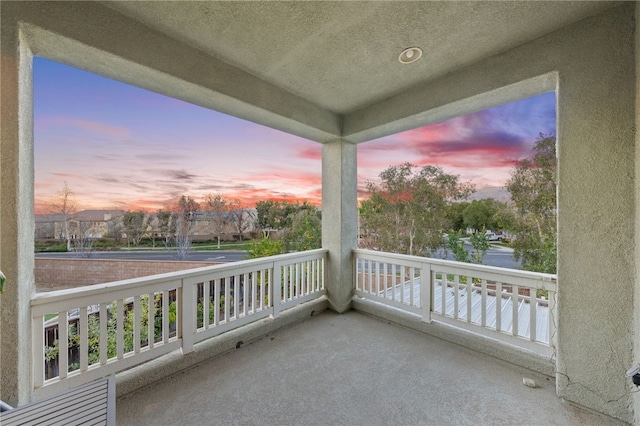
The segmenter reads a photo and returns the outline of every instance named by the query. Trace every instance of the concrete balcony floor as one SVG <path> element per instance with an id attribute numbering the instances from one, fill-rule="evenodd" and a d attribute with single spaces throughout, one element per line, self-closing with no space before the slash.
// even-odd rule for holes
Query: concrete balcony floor
<path id="1" fill-rule="evenodd" d="M 405 425 L 424 424 L 443 425 L 516 424 L 565 425 L 619 424 L 615 420 L 577 408 L 561 401 L 555 394 L 555 385 L 552 380 L 512 365 L 421 333 L 351 311 L 342 315 L 324 312 L 305 321 L 277 331 L 223 356 L 217 357 L 117 400 L 117 424 L 122 425 L 165 425 L 246 424 L 277 425 L 294 424 Z M 525 387 L 522 382 L 523 377 L 535 378 L 538 388 Z"/>

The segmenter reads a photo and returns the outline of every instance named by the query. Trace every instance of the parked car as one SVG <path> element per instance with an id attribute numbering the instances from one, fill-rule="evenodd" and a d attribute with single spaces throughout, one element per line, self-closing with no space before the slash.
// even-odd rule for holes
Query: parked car
<path id="1" fill-rule="evenodd" d="M 486 231 L 485 233 L 485 237 L 487 237 L 487 240 L 490 241 L 502 241 L 503 236 L 499 234 L 497 234 L 491 231 Z"/>

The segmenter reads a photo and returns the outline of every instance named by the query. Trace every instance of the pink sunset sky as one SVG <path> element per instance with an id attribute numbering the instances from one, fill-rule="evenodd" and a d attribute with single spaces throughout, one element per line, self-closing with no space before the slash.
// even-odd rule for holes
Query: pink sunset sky
<path id="1" fill-rule="evenodd" d="M 35 213 L 47 213 L 47 207 L 66 182 L 73 192 L 79 210 L 90 209 L 157 210 L 172 203 L 183 194 L 201 200 L 205 195 L 219 192 L 230 198 L 239 198 L 244 205 L 252 207 L 262 199 L 305 200 L 317 205 L 321 204 L 321 144 L 96 75 L 46 59 L 34 58 L 35 164 Z M 364 143 L 358 146 L 358 181 L 361 197 L 367 181 L 376 181 L 380 172 L 390 166 L 408 161 L 419 166 L 432 164 L 475 184 L 477 189 L 503 186 L 516 160 L 529 156 L 538 133 L 555 134 L 555 94 L 551 92 L 509 104 Z"/>

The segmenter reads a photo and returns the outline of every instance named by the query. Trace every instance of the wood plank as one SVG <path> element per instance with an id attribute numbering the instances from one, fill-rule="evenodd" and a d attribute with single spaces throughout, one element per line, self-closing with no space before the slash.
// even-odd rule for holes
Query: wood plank
<path id="1" fill-rule="evenodd" d="M 97 380 L 52 397 L 15 408 L 9 411 L 0 413 L 0 422 L 3 426 L 24 425 L 45 425 L 49 426 L 60 425 L 84 425 L 89 423 L 99 425 L 115 426 L 115 379 L 113 375 L 109 377 Z"/>

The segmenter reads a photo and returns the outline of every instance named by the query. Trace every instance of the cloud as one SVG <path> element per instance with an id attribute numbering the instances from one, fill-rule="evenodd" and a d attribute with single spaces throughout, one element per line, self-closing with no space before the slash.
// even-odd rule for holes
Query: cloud
<path id="1" fill-rule="evenodd" d="M 124 127 L 108 125 L 94 121 L 71 117 L 58 116 L 56 117 L 51 117 L 38 121 L 38 125 L 51 125 L 70 126 L 116 138 L 130 137 L 130 131 Z"/>
<path id="2" fill-rule="evenodd" d="M 304 159 L 316 160 L 320 161 L 322 158 L 322 146 L 319 144 L 315 144 L 313 145 L 309 145 L 305 146 L 298 150 L 296 157 Z"/>
<path id="3" fill-rule="evenodd" d="M 172 170 L 168 172 L 174 179 L 181 180 L 192 180 L 198 176 L 190 173 L 189 173 L 185 170 Z"/>

